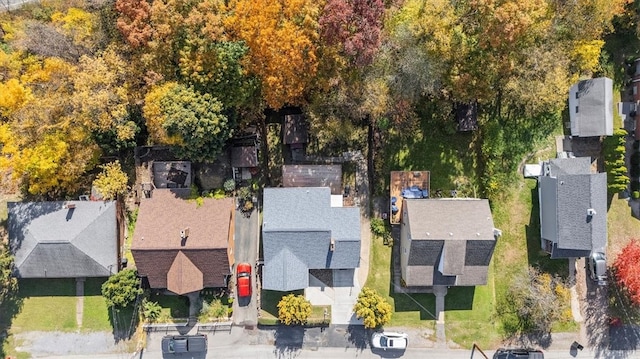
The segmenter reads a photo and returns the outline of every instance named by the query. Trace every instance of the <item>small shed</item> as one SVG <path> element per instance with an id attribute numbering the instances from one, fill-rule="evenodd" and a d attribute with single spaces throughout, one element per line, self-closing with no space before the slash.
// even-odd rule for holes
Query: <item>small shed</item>
<path id="1" fill-rule="evenodd" d="M 284 165 L 282 171 L 282 179 L 284 187 L 330 187 L 332 195 L 339 195 L 343 193 L 342 184 L 342 169 L 341 165 Z"/>
<path id="2" fill-rule="evenodd" d="M 474 101 L 469 103 L 457 103 L 455 107 L 455 114 L 457 125 L 457 132 L 467 132 L 474 131 L 478 129 L 477 111 L 477 103 L 478 102 Z"/>
<path id="3" fill-rule="evenodd" d="M 168 188 L 188 188 L 192 185 L 191 162 L 187 161 L 171 161 L 167 162 L 161 161 L 153 162 L 153 172 L 152 177 L 154 186 L 159 189 Z"/>
<path id="4" fill-rule="evenodd" d="M 308 130 L 306 121 L 303 114 L 290 114 L 284 116 L 283 142 L 285 145 L 300 144 L 304 144 L 308 142 Z"/>

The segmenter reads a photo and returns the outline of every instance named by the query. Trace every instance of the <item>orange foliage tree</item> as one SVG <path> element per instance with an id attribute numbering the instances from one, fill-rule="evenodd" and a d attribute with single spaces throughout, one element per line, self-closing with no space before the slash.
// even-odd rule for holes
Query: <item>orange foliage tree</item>
<path id="1" fill-rule="evenodd" d="M 633 239 L 630 243 L 626 245 L 616 259 L 613 266 L 615 271 L 615 275 L 617 283 L 626 289 L 631 300 L 635 305 L 640 305 L 640 241 Z"/>
<path id="2" fill-rule="evenodd" d="M 235 39 L 245 41 L 249 48 L 248 70 L 260 79 L 263 97 L 269 107 L 278 109 L 286 105 L 298 105 L 303 103 L 305 92 L 314 78 L 317 70 L 316 43 L 318 39 L 318 5 L 312 0 L 237 0 L 230 2 L 231 15 L 225 20 L 225 25 Z"/>

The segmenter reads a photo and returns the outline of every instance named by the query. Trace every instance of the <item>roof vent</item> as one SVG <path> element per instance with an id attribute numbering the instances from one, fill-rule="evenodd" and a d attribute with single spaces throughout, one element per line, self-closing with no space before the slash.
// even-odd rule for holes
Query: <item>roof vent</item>
<path id="1" fill-rule="evenodd" d="M 592 216 L 596 215 L 596 213 L 595 209 L 591 208 L 588 208 L 587 210 L 587 214 L 588 216 Z"/>
<path id="2" fill-rule="evenodd" d="M 449 232 L 449 236 L 453 236 L 453 233 L 451 232 Z"/>
<path id="3" fill-rule="evenodd" d="M 335 239 L 333 238 L 331 238 L 330 242 L 330 246 L 329 250 L 332 252 L 335 251 Z"/>
<path id="4" fill-rule="evenodd" d="M 180 231 L 180 238 L 182 239 L 186 239 L 189 235 L 189 231 L 190 231 L 189 227 L 187 227 Z"/>
<path id="5" fill-rule="evenodd" d="M 493 229 L 494 235 L 494 237 L 501 237 L 502 235 L 502 231 L 499 229 L 495 228 Z"/>

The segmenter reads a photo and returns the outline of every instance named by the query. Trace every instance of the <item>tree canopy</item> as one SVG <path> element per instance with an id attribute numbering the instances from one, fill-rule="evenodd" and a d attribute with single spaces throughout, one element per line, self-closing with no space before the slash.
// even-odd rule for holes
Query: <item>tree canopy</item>
<path id="1" fill-rule="evenodd" d="M 107 302 L 108 306 L 118 309 L 124 308 L 132 305 L 143 292 L 140 281 L 135 270 L 131 269 L 125 269 L 109 277 L 107 281 L 102 286 L 102 294 Z"/>
<path id="2" fill-rule="evenodd" d="M 625 289 L 632 303 L 636 305 L 640 305 L 640 243 L 637 239 L 633 239 L 625 246 L 615 260 L 613 265 L 615 276 L 615 278 L 619 285 Z"/>
<path id="3" fill-rule="evenodd" d="M 365 328 L 371 329 L 378 328 L 389 322 L 393 311 L 391 305 L 373 289 L 364 286 L 358 296 L 356 304 L 354 306 L 354 311 L 358 319 L 363 319 Z"/>
<path id="4" fill-rule="evenodd" d="M 289 294 L 283 297 L 277 305 L 278 311 L 278 318 L 280 322 L 286 325 L 298 325 L 305 324 L 311 313 L 311 303 L 302 295 Z"/>

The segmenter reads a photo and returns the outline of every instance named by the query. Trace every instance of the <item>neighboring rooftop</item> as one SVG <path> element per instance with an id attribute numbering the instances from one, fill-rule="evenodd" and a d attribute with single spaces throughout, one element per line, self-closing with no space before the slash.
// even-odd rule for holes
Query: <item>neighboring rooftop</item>
<path id="1" fill-rule="evenodd" d="M 605 252 L 607 240 L 607 178 L 605 173 L 591 173 L 590 158 L 580 158 L 556 159 L 550 160 L 543 171 L 549 175 L 539 177 L 539 183 L 541 234 L 542 240 L 547 240 L 554 243 L 551 253 L 552 258 L 587 257 L 591 251 Z"/>
<path id="2" fill-rule="evenodd" d="M 169 162 L 155 161 L 153 165 L 152 179 L 155 187 L 160 189 L 169 188 L 188 188 L 192 185 L 191 162 L 185 161 L 167 161 Z"/>
<path id="3" fill-rule="evenodd" d="M 282 181 L 284 187 L 329 187 L 334 195 L 342 194 L 343 190 L 342 183 L 342 169 L 341 165 L 284 165 L 282 168 Z"/>
<path id="4" fill-rule="evenodd" d="M 608 136 L 613 135 L 613 81 L 606 77 L 590 79 L 581 81 L 571 87 L 569 93 L 569 104 L 571 135 L 579 137 Z"/>
<path id="5" fill-rule="evenodd" d="M 15 264 L 18 276 L 25 278 L 46 278 L 103 277 L 118 272 L 118 231 L 116 215 L 116 201 L 73 201 L 59 202 L 12 202 L 8 203 L 8 228 L 11 252 L 15 254 Z"/>
<path id="6" fill-rule="evenodd" d="M 306 288 L 309 283 L 309 269 L 346 269 L 359 267 L 360 257 L 360 215 L 358 207 L 331 207 L 331 194 L 329 188 L 264 188 L 263 247 L 265 263 L 263 275 L 263 289 L 286 291 Z"/>
<path id="7" fill-rule="evenodd" d="M 143 199 L 140 204 L 133 240 L 132 248 L 141 249 L 189 249 L 226 248 L 234 206 L 232 198 L 217 199 L 205 198 L 200 205 L 196 200 L 188 200 L 171 190 L 154 190 L 150 198 Z M 188 238 L 183 241 L 180 233 L 188 228 Z"/>
<path id="8" fill-rule="evenodd" d="M 459 198 L 444 198 L 423 200 L 409 199 L 404 201 L 409 215 L 408 223 L 411 231 L 411 239 L 417 240 L 494 240 L 494 225 L 489 205 L 487 199 Z"/>

